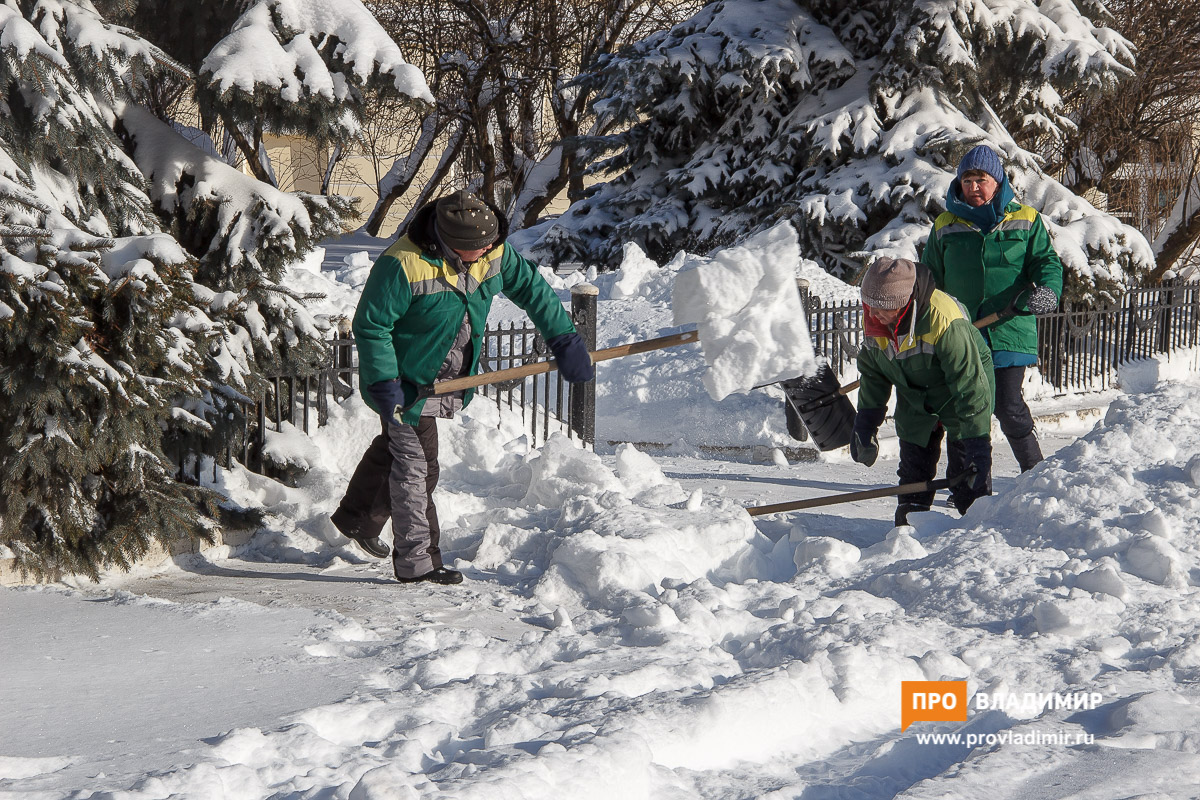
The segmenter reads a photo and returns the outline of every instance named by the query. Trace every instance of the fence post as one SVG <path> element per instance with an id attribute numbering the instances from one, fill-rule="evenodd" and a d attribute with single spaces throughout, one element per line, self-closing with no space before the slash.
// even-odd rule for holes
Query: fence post
<path id="1" fill-rule="evenodd" d="M 801 278 L 796 278 L 796 284 L 801 300 L 802 307 L 805 313 L 806 321 L 810 312 L 810 283 L 807 279 Z"/>
<path id="2" fill-rule="evenodd" d="M 337 322 L 337 329 L 334 335 L 332 351 L 332 362 L 329 382 L 331 391 L 336 399 L 340 400 L 353 394 L 353 370 L 355 344 L 353 339 L 351 319 L 344 317 L 340 317 Z"/>
<path id="3" fill-rule="evenodd" d="M 784 394 L 783 402 L 786 426 L 788 431 L 792 438 L 801 441 L 807 441 L 809 437 L 807 429 L 795 409 L 793 401 L 788 397 L 788 382 L 784 380 L 782 387 Z M 809 280 L 802 278 L 797 278 L 796 283 L 805 317 L 805 323 L 812 338 L 813 326 L 811 316 L 812 310 Z"/>
<path id="4" fill-rule="evenodd" d="M 585 383 L 570 385 L 569 400 L 569 430 L 587 444 L 595 447 L 596 384 L 594 379 Z M 572 298 L 571 315 L 589 351 L 596 350 L 598 288 L 583 282 L 572 287 L 571 292 Z"/>
<path id="5" fill-rule="evenodd" d="M 263 455 L 265 447 L 265 434 L 267 421 L 266 408 L 266 395 L 265 391 L 260 394 L 259 400 L 256 404 L 256 429 L 250 445 L 252 448 L 249 460 L 253 462 L 250 470 L 263 475 L 264 460 Z"/>
<path id="6" fill-rule="evenodd" d="M 1158 343 L 1157 353 L 1162 354 L 1171 352 L 1173 348 L 1173 313 L 1175 301 L 1175 283 L 1162 282 L 1159 287 L 1158 293 L 1159 301 L 1163 308 L 1159 326 Z"/>

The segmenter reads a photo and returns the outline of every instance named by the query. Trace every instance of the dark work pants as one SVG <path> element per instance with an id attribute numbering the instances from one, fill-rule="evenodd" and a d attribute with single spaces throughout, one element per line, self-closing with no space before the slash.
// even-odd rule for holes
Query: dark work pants
<path id="1" fill-rule="evenodd" d="M 943 425 L 938 424 L 925 447 L 900 439 L 900 462 L 898 472 L 900 484 L 929 481 L 935 479 L 945 433 Z M 966 452 L 960 441 L 951 441 L 947 448 L 947 477 L 957 476 L 967 468 Z M 928 510 L 932 505 L 935 491 L 899 495 L 897 499 L 899 506 L 910 506 L 912 510 Z M 991 491 L 990 475 L 987 486 L 987 494 Z M 961 484 L 951 489 L 952 495 L 959 489 Z"/>
<path id="2" fill-rule="evenodd" d="M 995 414 L 1015 456 L 1022 472 L 1029 470 L 1043 459 L 1034 429 L 1034 420 L 1022 392 L 1025 370 L 1024 366 L 1001 367 L 995 370 L 996 393 L 995 398 Z"/>
<path id="3" fill-rule="evenodd" d="M 391 486 L 394 459 L 389 447 L 388 424 L 384 421 L 380 434 L 373 439 L 357 465 L 340 504 L 340 509 L 354 520 L 363 538 L 378 536 L 392 515 Z M 429 529 L 427 551 L 435 568 L 443 566 L 439 547 L 440 525 L 432 495 L 439 478 L 438 453 L 438 438 L 435 417 L 422 417 L 419 424 L 414 430 L 422 452 L 425 517 Z M 393 524 L 393 541 L 402 541 L 404 537 Z"/>
<path id="4" fill-rule="evenodd" d="M 392 462 L 389 484 L 393 538 L 392 562 L 398 578 L 418 577 L 443 566 L 439 545 L 440 531 L 432 495 L 439 476 L 436 417 L 422 416 L 417 426 L 403 425 L 388 425 L 386 429 Z"/>

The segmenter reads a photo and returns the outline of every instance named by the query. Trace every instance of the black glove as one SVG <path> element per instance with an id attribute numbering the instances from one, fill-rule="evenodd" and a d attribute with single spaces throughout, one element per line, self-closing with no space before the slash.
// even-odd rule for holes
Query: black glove
<path id="1" fill-rule="evenodd" d="M 879 450 L 877 434 L 879 428 L 882 424 L 886 415 L 886 408 L 877 409 L 860 409 L 856 414 L 850 446 L 851 457 L 855 461 L 869 467 L 873 465 L 877 459 Z"/>
<path id="2" fill-rule="evenodd" d="M 973 437 L 961 440 L 958 445 L 964 453 L 966 479 L 951 489 L 951 500 L 960 514 L 964 514 L 977 498 L 991 494 L 990 477 L 992 462 L 990 437 Z"/>
<path id="3" fill-rule="evenodd" d="M 586 382 L 592 380 L 595 375 L 595 368 L 582 337 L 576 332 L 571 332 L 549 339 L 546 343 L 554 355 L 560 373 L 565 380 L 570 383 Z"/>
<path id="4" fill-rule="evenodd" d="M 377 406 L 381 417 L 388 423 L 398 425 L 402 424 L 398 417 L 397 412 L 407 407 L 407 398 L 400 378 L 377 382 L 367 387 L 368 393 Z"/>

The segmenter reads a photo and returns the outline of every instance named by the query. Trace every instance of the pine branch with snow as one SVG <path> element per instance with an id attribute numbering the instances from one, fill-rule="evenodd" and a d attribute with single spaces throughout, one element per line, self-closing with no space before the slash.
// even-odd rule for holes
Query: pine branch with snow
<path id="1" fill-rule="evenodd" d="M 185 138 L 140 107 L 122 103 L 117 110 L 130 141 L 130 151 L 142 172 L 151 177 L 148 195 L 174 235 L 200 260 L 196 280 L 213 293 L 236 293 L 237 323 L 249 333 L 258 363 L 247 371 L 272 373 L 313 370 L 325 355 L 321 331 L 300 301 L 279 288 L 286 265 L 313 249 L 318 241 L 340 231 L 341 220 L 352 208 L 345 198 L 283 192 L 242 173 L 191 144 Z M 233 384 L 245 388 L 244 379 L 233 379 Z"/>
<path id="2" fill-rule="evenodd" d="M 187 263 L 129 256 L 128 247 L 140 245 L 144 256 L 152 256 L 145 237 L 133 237 L 121 243 L 88 235 L 57 214 L 27 204 L 18 214 L 40 217 L 40 234 L 24 245 L 5 236 L 0 254 L 0 430 L 4 430 L 5 457 L 0 458 L 0 537 L 15 555 L 17 568 L 42 575 L 64 572 L 96 576 L 104 566 L 126 566 L 156 544 L 165 546 L 183 536 L 210 539 L 210 523 L 203 518 L 216 513 L 216 495 L 178 482 L 162 448 L 163 422 L 178 396 L 199 394 L 200 358 L 192 342 L 166 323 L 179 307 L 190 281 Z"/>
<path id="3" fill-rule="evenodd" d="M 253 134 L 242 151 L 251 160 L 265 123 L 275 133 L 303 133 L 320 141 L 346 142 L 356 136 L 361 128 L 365 91 L 377 89 L 421 103 L 433 101 L 420 70 L 405 61 L 399 49 L 358 0 L 261 0 L 250 4 L 200 64 L 196 89 L 199 104 L 217 111 L 235 135 Z"/>

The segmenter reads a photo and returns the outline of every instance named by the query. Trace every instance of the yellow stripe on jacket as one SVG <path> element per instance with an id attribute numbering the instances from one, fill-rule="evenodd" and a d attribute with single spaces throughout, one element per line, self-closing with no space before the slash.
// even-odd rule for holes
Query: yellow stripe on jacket
<path id="1" fill-rule="evenodd" d="M 466 277 L 465 286 L 459 287 L 460 274 L 443 259 L 436 263 L 423 257 L 421 249 L 407 238 L 403 237 L 387 249 L 383 255 L 393 257 L 400 263 L 413 295 L 431 294 L 439 291 L 456 290 L 466 294 L 473 292 L 479 285 L 489 278 L 499 274 L 505 246 L 502 242 L 470 265 Z"/>

